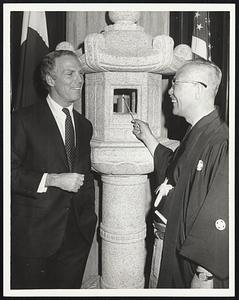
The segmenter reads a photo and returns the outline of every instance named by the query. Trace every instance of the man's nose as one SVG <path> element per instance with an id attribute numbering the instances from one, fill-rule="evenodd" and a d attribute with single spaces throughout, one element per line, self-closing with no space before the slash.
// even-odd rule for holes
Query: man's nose
<path id="1" fill-rule="evenodd" d="M 75 80 L 77 80 L 77 82 L 81 83 L 82 85 L 84 81 L 83 76 L 81 73 L 77 73 Z"/>
<path id="2" fill-rule="evenodd" d="M 173 94 L 173 86 L 170 86 L 172 87 L 168 90 L 168 94 L 171 95 Z"/>

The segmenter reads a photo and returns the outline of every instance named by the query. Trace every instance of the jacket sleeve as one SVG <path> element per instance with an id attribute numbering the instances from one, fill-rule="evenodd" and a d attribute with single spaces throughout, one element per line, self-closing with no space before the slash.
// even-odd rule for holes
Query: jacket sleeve
<path id="1" fill-rule="evenodd" d="M 33 170 L 29 170 L 25 161 L 28 154 L 28 150 L 31 145 L 28 137 L 25 130 L 23 121 L 22 114 L 15 112 L 17 113 L 13 113 L 11 120 L 11 188 L 14 193 L 18 193 L 20 194 L 32 196 L 37 190 L 42 177 L 43 173 L 34 172 Z"/>
<path id="2" fill-rule="evenodd" d="M 221 145 L 216 145 L 209 155 L 207 159 L 208 164 L 206 177 L 208 177 L 208 183 L 206 196 L 199 209 L 191 229 L 181 249 L 180 254 L 195 262 L 197 265 L 201 265 L 220 279 L 224 279 L 228 278 L 229 237 L 228 239 L 229 226 L 228 222 L 229 218 L 229 211 L 228 170 L 228 143 L 226 142 Z"/>

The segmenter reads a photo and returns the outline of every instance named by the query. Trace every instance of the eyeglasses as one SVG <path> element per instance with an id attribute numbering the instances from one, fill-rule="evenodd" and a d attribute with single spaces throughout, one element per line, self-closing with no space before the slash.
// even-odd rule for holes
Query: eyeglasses
<path id="1" fill-rule="evenodd" d="M 198 81 L 182 81 L 174 79 L 172 81 L 172 86 L 173 86 L 178 83 L 189 83 L 196 84 L 200 84 L 206 88 L 207 88 L 207 85 L 205 83 Z"/>

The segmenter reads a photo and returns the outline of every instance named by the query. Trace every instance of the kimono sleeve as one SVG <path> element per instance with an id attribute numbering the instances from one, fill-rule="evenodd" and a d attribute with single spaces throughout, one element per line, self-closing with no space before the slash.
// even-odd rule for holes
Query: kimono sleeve
<path id="1" fill-rule="evenodd" d="M 172 158 L 173 154 L 173 151 L 159 143 L 156 148 L 154 154 L 154 168 L 157 175 L 158 183 L 159 184 L 163 182 L 165 178 L 166 171 L 171 158 Z"/>
<path id="2" fill-rule="evenodd" d="M 229 217 L 228 212 L 229 201 L 228 180 L 228 143 L 226 142 L 219 146 L 215 146 L 208 158 L 209 162 L 211 158 L 210 166 L 208 171 L 211 175 L 211 181 L 208 186 L 208 190 L 204 200 L 198 212 L 192 227 L 181 249 L 180 254 L 195 262 L 197 265 L 201 265 L 220 279 L 224 279 L 228 278 L 229 243 L 228 234 L 229 229 L 228 222 Z"/>

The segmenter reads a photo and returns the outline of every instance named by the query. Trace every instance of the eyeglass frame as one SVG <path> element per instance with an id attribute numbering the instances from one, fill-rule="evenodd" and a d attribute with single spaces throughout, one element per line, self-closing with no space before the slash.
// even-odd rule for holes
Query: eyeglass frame
<path id="1" fill-rule="evenodd" d="M 177 82 L 180 83 L 187 83 L 198 84 L 196 83 L 200 84 L 206 88 L 207 88 L 207 85 L 205 83 L 198 81 L 183 81 L 172 79 L 172 88 Z"/>

